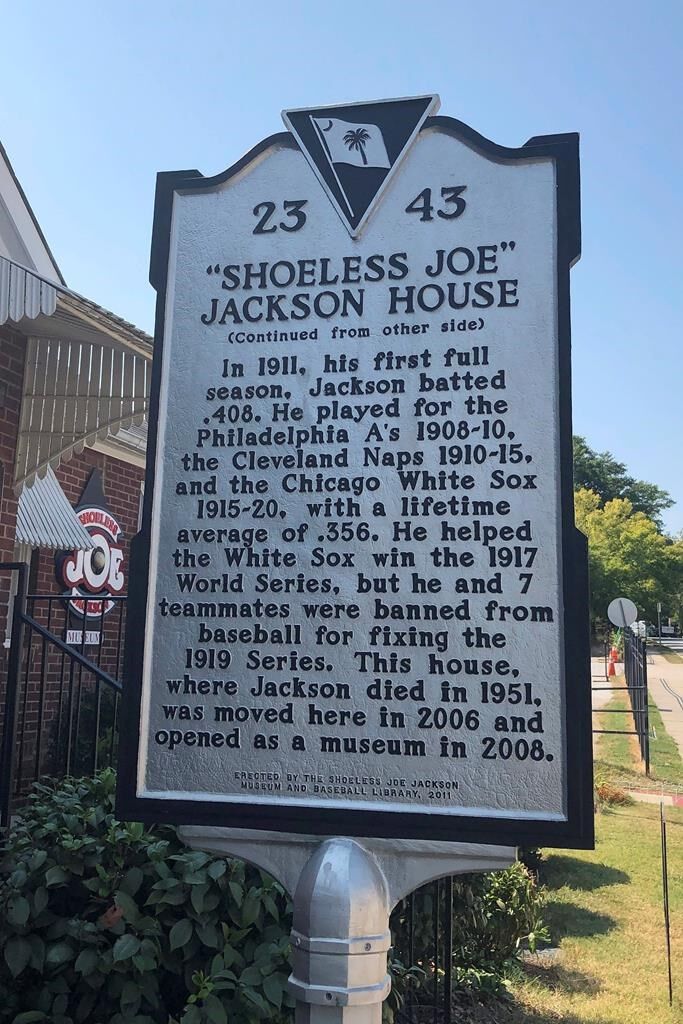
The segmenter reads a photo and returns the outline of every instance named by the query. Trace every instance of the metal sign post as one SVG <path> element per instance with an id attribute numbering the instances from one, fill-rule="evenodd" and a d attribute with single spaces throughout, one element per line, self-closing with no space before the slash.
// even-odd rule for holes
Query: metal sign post
<path id="1" fill-rule="evenodd" d="M 391 989 L 386 956 L 392 943 L 388 916 L 395 905 L 421 885 L 446 875 L 503 869 L 515 861 L 514 848 L 453 843 L 341 838 L 323 839 L 313 836 L 201 827 L 183 827 L 179 834 L 190 847 L 246 860 L 269 872 L 293 895 L 294 913 L 292 936 L 294 968 L 288 984 L 296 999 L 296 1024 L 380 1024 L 382 1003 Z"/>
<path id="2" fill-rule="evenodd" d="M 308 1006 L 352 1005 L 356 987 L 371 1004 L 383 994 L 389 907 L 406 887 L 474 863 L 509 862 L 516 844 L 593 845 L 586 542 L 573 523 L 568 270 L 579 254 L 578 138 L 574 135 L 536 137 L 517 150 L 498 146 L 452 118 L 436 116 L 438 97 L 430 96 L 284 111 L 286 131 L 269 137 L 223 173 L 208 178 L 193 170 L 159 175 L 150 274 L 158 295 L 145 504 L 141 534 L 133 543 L 117 812 L 127 818 L 262 832 L 269 840 L 219 840 L 262 866 L 278 848 L 296 905 L 297 961 L 294 985 Z M 327 891 L 335 894 L 324 921 L 315 908 Z M 438 871 L 420 844 L 440 844 Z"/>

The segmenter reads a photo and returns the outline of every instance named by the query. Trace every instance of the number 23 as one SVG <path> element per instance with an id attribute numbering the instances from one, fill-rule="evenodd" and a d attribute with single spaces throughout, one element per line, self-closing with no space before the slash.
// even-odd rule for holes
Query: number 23
<path id="1" fill-rule="evenodd" d="M 254 207 L 253 214 L 260 218 L 252 233 L 256 234 L 273 233 L 279 228 L 286 232 L 295 232 L 301 229 L 307 220 L 306 215 L 303 211 L 303 207 L 307 204 L 307 200 L 299 200 L 295 201 L 285 200 L 283 206 L 286 217 L 293 219 L 293 224 L 282 221 L 278 224 L 269 225 L 270 220 L 276 210 L 276 203 L 269 201 L 261 202 Z"/>

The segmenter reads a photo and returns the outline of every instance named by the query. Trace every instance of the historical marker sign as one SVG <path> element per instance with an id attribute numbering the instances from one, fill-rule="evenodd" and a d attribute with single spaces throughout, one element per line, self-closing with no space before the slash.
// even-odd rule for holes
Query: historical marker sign
<path id="1" fill-rule="evenodd" d="M 518 150 L 495 146 L 456 120 L 434 116 L 436 96 L 285 112 L 288 132 L 268 138 L 222 175 L 207 179 L 195 171 L 159 175 L 151 266 L 158 306 L 148 477 L 143 531 L 134 549 L 119 809 L 130 817 L 309 832 L 582 845 L 592 841 L 585 545 L 574 529 L 572 501 L 568 280 L 579 247 L 577 136 L 535 138 Z"/>

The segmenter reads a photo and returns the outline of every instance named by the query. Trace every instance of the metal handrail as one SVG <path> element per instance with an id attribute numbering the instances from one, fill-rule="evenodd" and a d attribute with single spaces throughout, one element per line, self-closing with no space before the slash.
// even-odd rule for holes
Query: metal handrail
<path id="1" fill-rule="evenodd" d="M 42 626 L 34 618 L 23 612 L 22 618 L 32 629 L 64 653 L 95 675 L 103 682 L 110 686 L 118 692 L 122 692 L 122 684 L 111 676 L 89 659 L 83 655 L 74 647 L 61 640 Z"/>

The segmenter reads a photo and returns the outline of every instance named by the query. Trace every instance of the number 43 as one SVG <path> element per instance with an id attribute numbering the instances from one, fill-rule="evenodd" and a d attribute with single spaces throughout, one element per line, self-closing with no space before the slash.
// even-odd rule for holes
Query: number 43
<path id="1" fill-rule="evenodd" d="M 453 187 L 442 187 L 440 193 L 444 206 L 435 211 L 438 217 L 444 219 L 455 219 L 463 213 L 466 207 L 466 202 L 462 195 L 467 186 L 455 186 Z M 420 214 L 420 221 L 433 221 L 435 207 L 432 203 L 432 188 L 425 188 L 409 203 L 404 212 Z"/>

